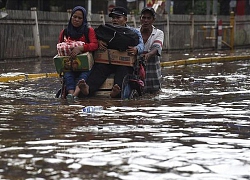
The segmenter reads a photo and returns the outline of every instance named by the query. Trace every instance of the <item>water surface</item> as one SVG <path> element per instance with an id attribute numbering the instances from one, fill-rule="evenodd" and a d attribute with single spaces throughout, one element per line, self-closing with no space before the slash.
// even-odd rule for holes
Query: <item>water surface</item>
<path id="1" fill-rule="evenodd" d="M 163 68 L 163 87 L 161 93 L 154 95 L 148 95 L 136 100 L 125 101 L 110 99 L 107 95 L 96 98 L 82 99 L 78 101 L 69 101 L 55 98 L 55 93 L 60 87 L 60 80 L 56 78 L 47 78 L 17 82 L 0 83 L 0 158 L 0 179 L 116 179 L 133 180 L 137 179 L 175 180 L 203 180 L 207 179 L 238 180 L 245 180 L 250 179 L 250 126 L 249 115 L 250 97 L 249 61 L 234 62 L 194 65 Z M 82 108 L 91 105 L 100 105 L 104 107 L 103 112 L 89 114 L 83 113 Z M 12 72 L 29 72 L 25 65 L 18 67 L 5 68 L 1 73 Z M 37 72 L 53 71 L 53 67 L 44 67 L 40 64 Z"/>

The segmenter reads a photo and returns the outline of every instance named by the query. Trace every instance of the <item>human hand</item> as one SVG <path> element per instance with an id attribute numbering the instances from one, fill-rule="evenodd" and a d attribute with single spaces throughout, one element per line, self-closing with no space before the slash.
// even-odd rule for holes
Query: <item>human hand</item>
<path id="1" fill-rule="evenodd" d="M 77 55 L 82 53 L 84 50 L 83 46 L 76 46 L 78 47 L 74 47 L 71 52 L 70 54 L 70 58 L 72 59 L 75 59 Z"/>
<path id="2" fill-rule="evenodd" d="M 147 61 L 152 57 L 156 55 L 158 51 L 156 50 L 158 49 L 154 49 L 150 51 L 144 54 L 143 54 L 145 62 L 146 61 Z"/>
<path id="3" fill-rule="evenodd" d="M 137 55 L 138 51 L 136 47 L 137 46 L 128 46 L 128 49 L 125 51 L 127 51 L 129 55 Z"/>
<path id="4" fill-rule="evenodd" d="M 151 54 L 149 53 L 145 53 L 147 54 L 143 54 L 144 60 L 147 61 L 151 56 Z"/>
<path id="5" fill-rule="evenodd" d="M 99 47 L 99 49 L 103 50 L 107 50 L 107 43 L 101 40 L 98 41 Z"/>

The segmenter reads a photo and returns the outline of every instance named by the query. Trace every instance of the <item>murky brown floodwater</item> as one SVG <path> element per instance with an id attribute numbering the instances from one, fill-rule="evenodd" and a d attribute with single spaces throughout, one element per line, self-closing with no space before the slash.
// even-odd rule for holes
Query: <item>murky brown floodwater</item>
<path id="1" fill-rule="evenodd" d="M 210 179 L 231 180 L 245 180 L 250 179 L 250 113 L 249 109 L 250 103 L 250 80 L 249 71 L 250 61 L 195 65 L 190 65 L 186 67 L 169 67 L 163 69 L 163 88 L 161 94 L 146 96 L 138 100 L 125 101 L 115 100 L 104 97 L 85 99 L 74 102 L 53 98 L 60 85 L 59 78 L 49 78 L 19 82 L 0 83 L 0 136 L 1 142 L 0 147 L 0 179 L 93 179 L 156 180 L 206 180 Z M 53 66 L 41 65 L 41 61 L 34 63 L 19 63 L 18 67 L 5 64 L 0 73 L 15 72 L 33 73 L 48 72 L 54 72 Z M 100 105 L 105 108 L 101 113 L 89 114 L 83 114 L 82 108 L 89 105 Z"/>

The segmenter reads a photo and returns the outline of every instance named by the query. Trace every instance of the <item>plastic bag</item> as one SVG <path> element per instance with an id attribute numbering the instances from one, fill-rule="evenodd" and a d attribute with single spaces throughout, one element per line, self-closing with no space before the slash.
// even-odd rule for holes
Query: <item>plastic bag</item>
<path id="1" fill-rule="evenodd" d="M 57 46 L 58 55 L 61 56 L 69 56 L 71 52 L 74 47 L 83 46 L 85 43 L 81 41 L 64 41 L 66 42 L 58 43 Z"/>

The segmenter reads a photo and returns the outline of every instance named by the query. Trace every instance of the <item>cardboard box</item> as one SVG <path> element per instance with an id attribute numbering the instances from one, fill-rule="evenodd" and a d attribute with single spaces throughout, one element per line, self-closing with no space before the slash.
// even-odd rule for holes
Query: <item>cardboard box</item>
<path id="1" fill-rule="evenodd" d="M 107 78 L 103 84 L 95 94 L 95 96 L 103 96 L 101 97 L 105 96 L 109 97 L 114 84 L 114 75 L 111 75 L 111 76 Z"/>
<path id="2" fill-rule="evenodd" d="M 93 66 L 94 62 L 93 58 L 92 53 L 86 52 L 87 53 L 82 53 L 84 54 L 77 55 L 76 59 L 72 60 L 72 68 L 71 66 L 71 62 L 69 58 L 69 56 L 59 56 L 57 55 L 53 58 L 57 73 L 60 74 L 63 72 L 72 71 L 70 70 L 77 71 L 87 71 L 91 70 L 92 66 Z"/>
<path id="3" fill-rule="evenodd" d="M 106 49 L 108 50 L 98 50 L 94 52 L 94 61 L 98 63 L 110 64 L 126 66 L 134 66 L 134 62 L 136 61 L 136 56 L 129 55 L 126 51 L 121 52 L 121 51 L 110 49 Z"/>
<path id="4" fill-rule="evenodd" d="M 114 78 L 115 77 L 111 76 L 109 77 L 108 77 L 99 89 L 102 90 L 110 90 L 111 91 L 114 84 Z"/>

